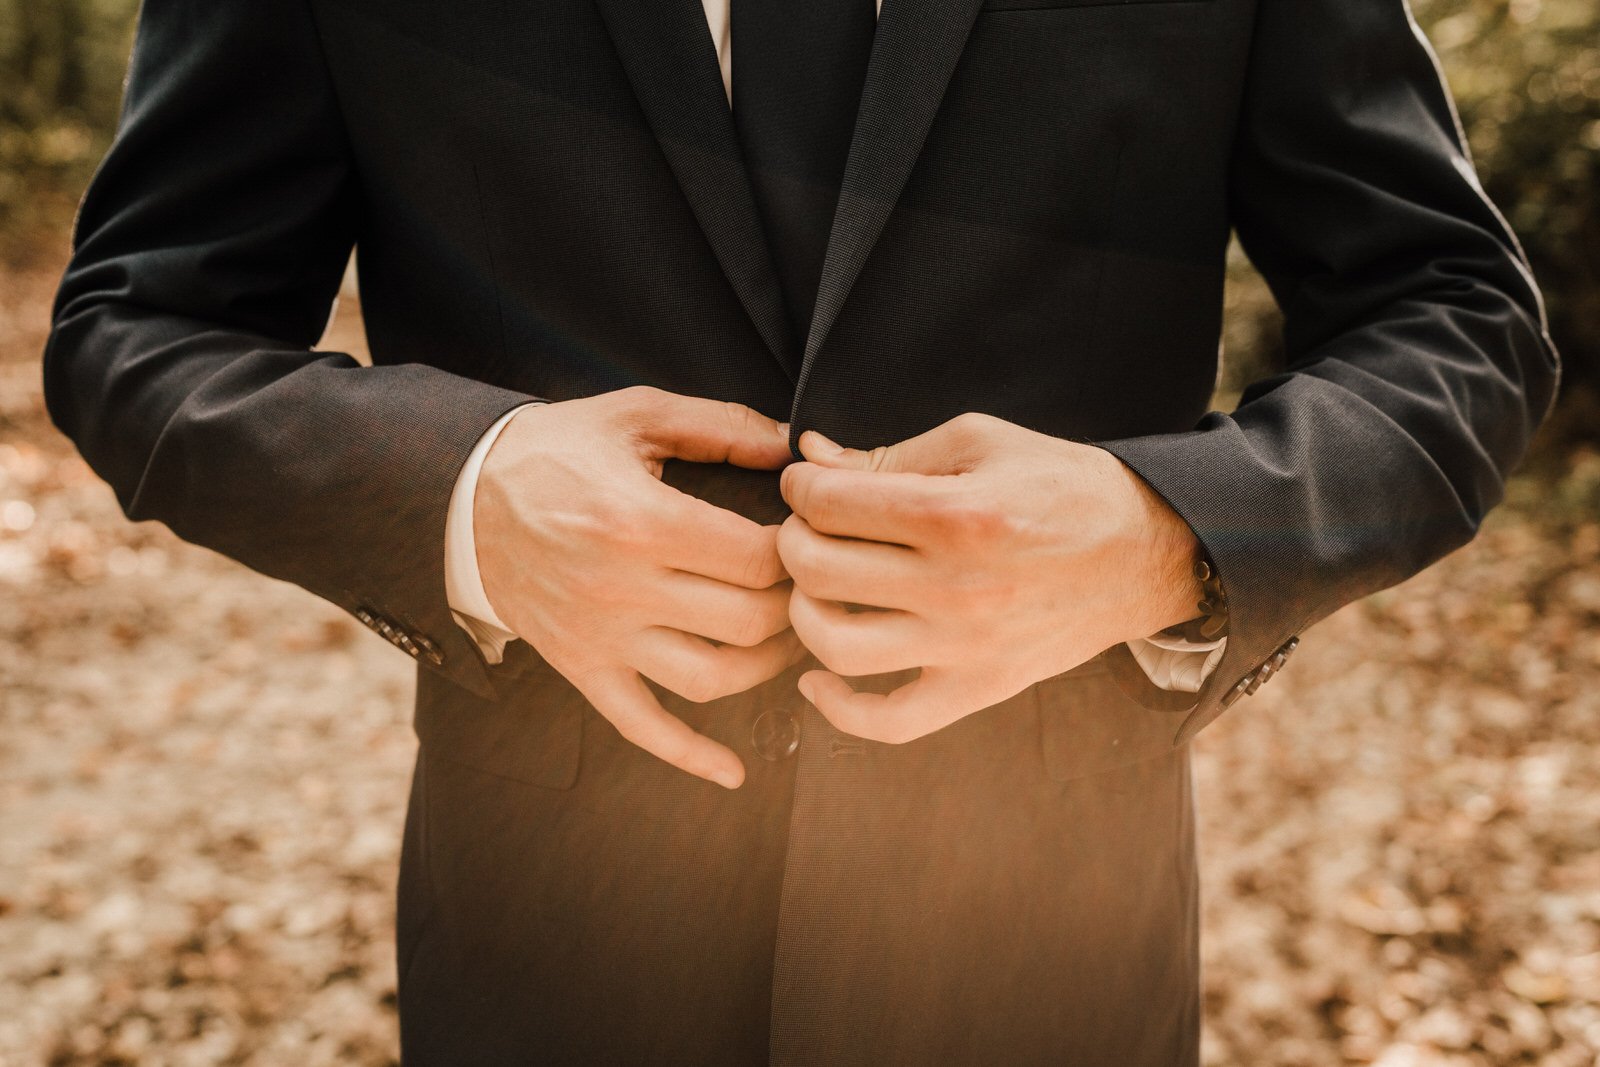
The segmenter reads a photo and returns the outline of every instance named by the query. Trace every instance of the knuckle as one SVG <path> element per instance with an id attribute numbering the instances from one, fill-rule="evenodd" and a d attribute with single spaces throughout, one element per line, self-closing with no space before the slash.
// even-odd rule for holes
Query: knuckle
<path id="1" fill-rule="evenodd" d="M 998 509 L 994 521 L 996 528 L 996 536 L 1008 543 L 1031 541 L 1036 539 L 1036 532 L 1028 520 L 1012 509 L 1003 507 Z"/>
<path id="2" fill-rule="evenodd" d="M 809 650 L 829 671 L 842 676 L 856 676 L 869 672 L 863 669 L 858 648 L 832 627 L 820 627 L 813 635 L 806 637 L 805 642 Z"/>
<path id="3" fill-rule="evenodd" d="M 879 445 L 867 452 L 865 462 L 868 470 L 876 472 L 885 470 L 888 465 L 890 454 L 890 447 Z"/>
<path id="4" fill-rule="evenodd" d="M 829 670 L 843 677 L 857 677 L 877 673 L 869 662 L 858 652 L 845 648 L 836 647 L 830 655 L 817 655 L 818 660 Z"/>
<path id="5" fill-rule="evenodd" d="M 930 498 L 922 504 L 923 516 L 929 526 L 948 539 L 964 540 L 970 535 L 973 522 L 972 507 L 967 501 L 952 496 Z"/>
<path id="6" fill-rule="evenodd" d="M 823 502 L 820 497 L 819 488 L 820 474 L 808 464 L 797 464 L 786 466 L 780 476 L 782 495 L 794 514 L 791 518 L 811 522 L 817 518 L 816 511 Z"/>
<path id="7" fill-rule="evenodd" d="M 803 592 L 797 586 L 791 593 L 788 610 L 789 623 L 800 640 L 813 651 L 825 639 L 826 629 L 817 612 L 808 601 Z"/>
<path id="8" fill-rule="evenodd" d="M 960 508 L 959 517 L 960 526 L 972 536 L 983 539 L 988 539 L 1002 533 L 1006 521 L 1004 511 L 985 500 L 972 500 L 964 503 Z"/>
<path id="9" fill-rule="evenodd" d="M 798 554 L 799 542 L 804 539 L 800 528 L 801 520 L 798 515 L 792 514 L 778 527 L 774 541 L 775 550 L 784 566 L 788 568 L 791 557 Z"/>
<path id="10" fill-rule="evenodd" d="M 993 416 L 977 411 L 966 411 L 952 418 L 948 424 L 958 435 L 969 440 L 981 437 L 989 431 L 997 420 Z"/>
<path id="11" fill-rule="evenodd" d="M 964 431 L 972 430 L 980 422 L 982 417 L 978 412 L 969 410 L 961 413 L 950 419 L 948 424 L 953 429 Z"/>
<path id="12" fill-rule="evenodd" d="M 732 644 L 748 647 L 756 647 L 778 631 L 780 623 L 785 615 L 784 598 L 768 598 L 754 601 L 743 610 L 734 625 Z"/>
<path id="13" fill-rule="evenodd" d="M 636 518 L 610 534 L 609 543 L 617 555 L 638 560 L 653 560 L 658 556 L 662 546 L 670 544 L 669 535 L 647 516 L 636 513 Z"/>
<path id="14" fill-rule="evenodd" d="M 830 640 L 826 638 L 807 638 L 806 645 L 811 653 L 823 667 L 835 674 L 846 677 L 853 676 L 840 656 L 836 645 Z"/>
<path id="15" fill-rule="evenodd" d="M 619 389 L 615 394 L 622 402 L 633 408 L 645 408 L 657 404 L 665 394 L 663 390 L 653 386 L 642 384 L 636 384 Z"/>
<path id="16" fill-rule="evenodd" d="M 637 747 L 646 748 L 650 740 L 650 732 L 637 717 L 629 715 L 612 715 L 610 720 L 620 736 L 629 743 Z"/>
<path id="17" fill-rule="evenodd" d="M 795 579 L 798 584 L 805 584 L 816 576 L 815 550 L 812 541 L 796 528 L 792 532 L 781 534 L 778 548 L 782 565 L 790 577 Z"/>
<path id="18" fill-rule="evenodd" d="M 731 434 L 737 439 L 753 435 L 757 427 L 758 414 L 750 406 L 737 402 L 725 402 L 724 413 Z"/>
<path id="19" fill-rule="evenodd" d="M 935 507 L 936 525 L 948 536 L 962 545 L 984 544 L 1008 536 L 1010 520 L 1004 509 L 984 500 L 964 499 L 950 499 L 938 503 Z"/>
<path id="20" fill-rule="evenodd" d="M 728 643 L 744 648 L 754 648 L 767 638 L 763 631 L 763 618 L 762 609 L 751 606 L 740 609 L 728 626 Z"/>
<path id="21" fill-rule="evenodd" d="M 779 487 L 780 495 L 793 511 L 799 510 L 798 505 L 800 497 L 796 464 L 789 464 L 782 469 L 779 474 Z"/>
<path id="22" fill-rule="evenodd" d="M 728 631 L 728 643 L 741 647 L 753 647 L 760 644 L 766 636 L 763 632 L 763 618 L 758 610 L 748 608 L 740 612 Z"/>
<path id="23" fill-rule="evenodd" d="M 984 514 L 969 501 L 951 501 L 944 506 L 944 521 L 947 530 L 965 544 L 981 539 L 984 528 Z"/>
<path id="24" fill-rule="evenodd" d="M 762 592 L 760 603 L 767 637 L 774 636 L 788 629 L 793 587 L 793 581 L 786 576 L 785 578 Z"/>
<path id="25" fill-rule="evenodd" d="M 766 588 L 781 579 L 784 566 L 778 549 L 776 537 L 754 537 L 745 548 L 743 561 L 739 568 L 740 584 L 750 588 Z"/>
<path id="26" fill-rule="evenodd" d="M 1017 540 L 1028 532 L 1028 524 L 1015 505 L 1001 498 L 980 500 L 985 523 L 989 532 L 995 537 L 1010 541 Z"/>
<path id="27" fill-rule="evenodd" d="M 841 521 L 848 518 L 846 510 L 841 504 L 839 494 L 829 492 L 823 487 L 813 486 L 805 502 L 805 521 L 814 528 L 820 530 L 837 528 Z"/>
<path id="28" fill-rule="evenodd" d="M 702 666 L 692 666 L 685 670 L 673 688 L 683 698 L 693 703 L 706 703 L 725 695 L 725 688 L 715 672 Z"/>

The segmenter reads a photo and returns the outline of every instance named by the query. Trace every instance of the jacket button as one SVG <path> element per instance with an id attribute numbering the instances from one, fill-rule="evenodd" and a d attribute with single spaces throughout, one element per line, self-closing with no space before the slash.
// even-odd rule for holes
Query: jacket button
<path id="1" fill-rule="evenodd" d="M 783 709 L 772 709 L 762 713 L 755 721 L 752 728 L 752 741 L 754 749 L 761 758 L 775 762 L 792 756 L 798 749 L 800 742 L 800 723 L 792 713 Z"/>
<path id="2" fill-rule="evenodd" d="M 1258 689 L 1273 677 L 1276 673 L 1278 669 L 1278 665 L 1274 661 L 1270 661 L 1258 667 L 1257 679 L 1251 692 L 1253 694 L 1254 689 Z"/>
<path id="3" fill-rule="evenodd" d="M 440 649 L 426 636 L 416 633 L 413 637 L 415 643 L 419 650 L 420 658 L 436 668 L 443 665 L 445 657 Z"/>
<path id="4" fill-rule="evenodd" d="M 1253 672 L 1242 679 L 1221 699 L 1220 707 L 1224 709 L 1229 708 L 1242 697 L 1254 691 L 1251 687 L 1255 680 Z"/>

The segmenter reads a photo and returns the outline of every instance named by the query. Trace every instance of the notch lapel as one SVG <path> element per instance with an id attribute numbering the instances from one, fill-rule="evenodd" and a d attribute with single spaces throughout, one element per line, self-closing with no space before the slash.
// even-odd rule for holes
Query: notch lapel
<path id="1" fill-rule="evenodd" d="M 799 354 L 795 352 L 782 295 L 753 198 L 701 0 L 596 0 L 645 116 L 722 269 L 764 341 L 791 381 L 797 379 Z"/>
<path id="2" fill-rule="evenodd" d="M 983 0 L 883 0 L 869 65 L 797 385 L 797 397 L 802 392 L 817 353 L 829 333 L 901 193 L 919 155 Z"/>

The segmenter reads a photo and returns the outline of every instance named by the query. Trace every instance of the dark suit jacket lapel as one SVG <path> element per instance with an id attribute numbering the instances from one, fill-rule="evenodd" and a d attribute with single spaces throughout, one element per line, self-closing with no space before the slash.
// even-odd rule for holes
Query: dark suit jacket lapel
<path id="1" fill-rule="evenodd" d="M 713 44 L 700 0 L 596 0 L 641 106 L 678 181 L 719 262 L 763 339 L 791 380 L 797 378 L 799 354 L 794 349 L 781 292 L 748 181 Z"/>
<path id="2" fill-rule="evenodd" d="M 883 0 L 867 75 L 806 346 L 797 391 L 802 390 L 818 350 L 824 342 L 900 194 L 917 159 L 983 0 Z"/>

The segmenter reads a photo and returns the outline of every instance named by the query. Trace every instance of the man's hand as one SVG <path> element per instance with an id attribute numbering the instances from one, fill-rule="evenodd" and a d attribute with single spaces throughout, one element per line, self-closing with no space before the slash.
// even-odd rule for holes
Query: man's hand
<path id="1" fill-rule="evenodd" d="M 806 461 L 783 472 L 782 491 L 794 513 L 779 530 L 778 550 L 794 584 L 789 613 L 794 630 L 828 670 L 807 672 L 799 681 L 801 691 L 837 729 L 890 744 L 911 741 L 1065 671 L 1118 643 L 1193 618 L 1201 590 L 1191 571 L 1197 543 L 1191 530 L 1140 478 L 1104 450 L 1043 435 L 990 416 L 968 413 L 908 441 L 866 452 L 842 449 L 810 430 L 799 439 Z M 887 695 L 855 693 L 841 677 L 915 669 L 921 676 Z"/>
<path id="2" fill-rule="evenodd" d="M 734 789 L 743 782 L 744 767 L 736 755 L 666 712 L 640 675 L 700 703 L 746 690 L 781 673 L 805 653 L 787 620 L 789 586 L 776 550 L 776 531 L 673 489 L 659 481 L 667 457 L 775 470 L 791 460 L 786 427 L 746 407 L 636 387 L 598 396 L 527 408 L 510 421 L 485 458 L 474 506 L 474 530 L 485 593 L 498 615 L 580 691 L 629 741 L 687 772 Z"/>

